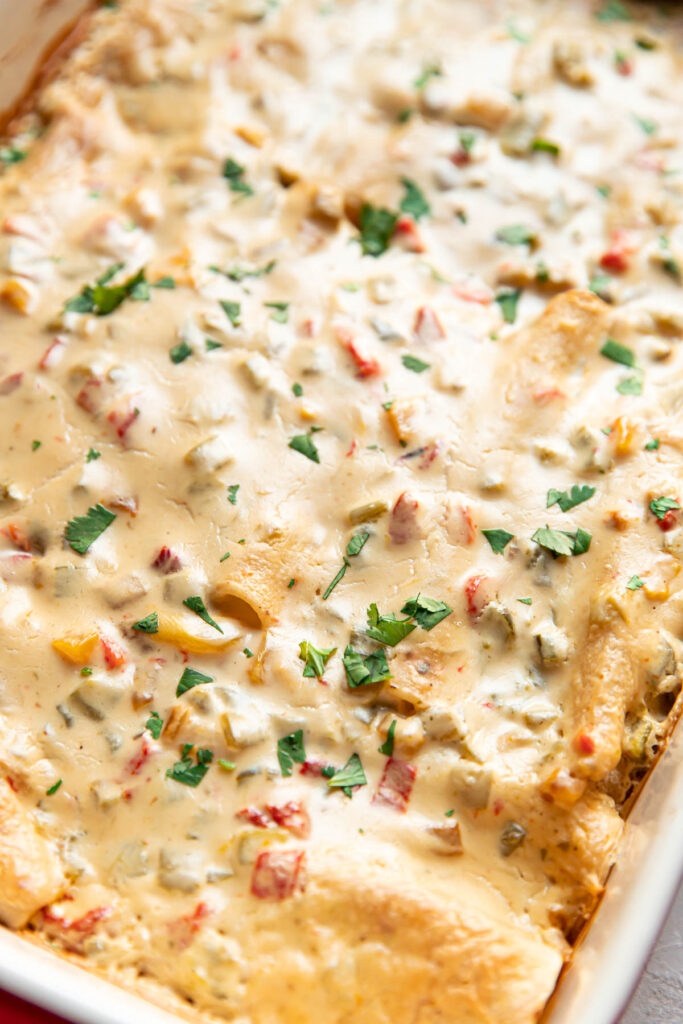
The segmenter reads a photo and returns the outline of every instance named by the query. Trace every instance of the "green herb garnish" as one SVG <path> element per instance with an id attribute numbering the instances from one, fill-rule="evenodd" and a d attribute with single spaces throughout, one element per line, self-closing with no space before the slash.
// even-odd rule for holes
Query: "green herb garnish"
<path id="1" fill-rule="evenodd" d="M 388 757 L 393 757 L 395 733 L 397 723 L 397 719 L 393 719 L 390 725 L 387 734 L 386 739 L 377 750 Z"/>
<path id="2" fill-rule="evenodd" d="M 318 649 L 313 644 L 308 641 L 301 641 L 300 648 L 299 658 L 306 663 L 303 672 L 304 677 L 314 677 L 319 679 L 323 676 L 325 667 L 331 656 L 336 652 L 337 648 L 327 649 Z"/>
<path id="3" fill-rule="evenodd" d="M 365 202 L 360 209 L 360 240 L 363 254 L 378 257 L 386 251 L 396 226 L 397 218 L 396 214 L 385 208 L 375 207 Z"/>
<path id="4" fill-rule="evenodd" d="M 354 787 L 368 784 L 359 755 L 357 753 L 353 753 L 347 762 L 342 768 L 337 770 L 334 774 L 328 781 L 328 787 L 333 788 L 340 788 L 350 799 Z"/>
<path id="5" fill-rule="evenodd" d="M 303 730 L 300 729 L 279 739 L 277 745 L 277 754 L 280 768 L 283 776 L 287 777 L 291 776 L 294 762 L 303 764 L 306 759 L 303 737 Z"/>
<path id="6" fill-rule="evenodd" d="M 317 448 L 310 435 L 295 435 L 288 443 L 288 447 L 298 452 L 314 462 L 319 464 L 320 460 Z"/>
<path id="7" fill-rule="evenodd" d="M 228 300 L 220 300 L 220 304 L 234 328 L 241 326 L 241 305 L 239 302 Z"/>
<path id="8" fill-rule="evenodd" d="M 515 536 L 504 529 L 492 529 L 490 530 L 482 530 L 482 534 L 485 536 L 491 547 L 493 552 L 497 554 L 503 554 L 506 546 Z"/>
<path id="9" fill-rule="evenodd" d="M 146 634 L 154 634 L 158 632 L 159 628 L 158 612 L 153 612 L 132 624 L 133 629 Z"/>
<path id="10" fill-rule="evenodd" d="M 405 368 L 417 373 L 421 373 L 429 369 L 431 365 L 410 354 L 404 354 L 401 358 L 402 363 Z"/>
<path id="11" fill-rule="evenodd" d="M 556 504 L 560 507 L 561 511 L 565 513 L 571 509 L 588 500 L 595 494 L 596 488 L 588 485 L 581 485 L 581 486 L 574 484 L 569 491 L 562 491 L 552 488 L 548 490 L 546 507 L 550 507 Z"/>
<path id="12" fill-rule="evenodd" d="M 417 221 L 423 216 L 428 215 L 431 211 L 430 206 L 424 195 L 415 182 L 405 176 L 400 180 L 404 188 L 404 195 L 399 205 L 401 211 L 412 216 Z"/>
<path id="13" fill-rule="evenodd" d="M 163 729 L 163 720 L 159 714 L 155 711 L 152 711 L 145 724 L 146 729 L 148 730 L 154 739 L 158 739 Z"/>
<path id="14" fill-rule="evenodd" d="M 356 651 L 349 645 L 345 649 L 343 657 L 343 665 L 345 670 L 348 686 L 352 688 L 383 682 L 391 677 L 385 651 L 381 649 L 366 655 Z"/>
<path id="15" fill-rule="evenodd" d="M 210 763 L 213 759 L 213 752 L 205 748 L 199 748 L 196 752 L 196 764 L 192 761 L 190 754 L 193 749 L 193 744 L 185 744 L 182 749 L 182 758 L 166 771 L 166 777 L 193 788 L 197 787 L 208 771 Z"/>
<path id="16" fill-rule="evenodd" d="M 410 616 L 425 630 L 429 631 L 446 617 L 452 613 L 452 609 L 443 601 L 426 597 L 419 594 L 417 596 L 408 600 L 401 609 L 401 613 Z"/>
<path id="17" fill-rule="evenodd" d="M 193 351 L 192 347 L 188 344 L 186 340 L 182 340 L 170 350 L 169 354 L 171 361 L 175 364 L 180 364 L 192 355 Z"/>
<path id="18" fill-rule="evenodd" d="M 180 697 L 182 694 L 196 686 L 212 682 L 214 678 L 186 666 L 176 687 L 176 697 Z"/>
<path id="19" fill-rule="evenodd" d="M 600 353 L 607 358 L 613 361 L 632 368 L 636 366 L 636 360 L 635 353 L 629 348 L 610 338 L 608 338 L 600 349 Z"/>
<path id="20" fill-rule="evenodd" d="M 87 514 L 70 520 L 66 526 L 65 537 L 72 549 L 81 554 L 85 554 L 93 543 L 111 524 L 117 516 L 99 503 L 97 505 L 89 508 Z"/>
<path id="21" fill-rule="evenodd" d="M 656 516 L 659 521 L 663 520 L 668 512 L 673 510 L 677 510 L 681 508 L 680 504 L 673 498 L 665 496 L 661 496 L 651 501 L 649 507 L 651 512 Z"/>
<path id="22" fill-rule="evenodd" d="M 218 632 L 223 633 L 222 629 L 210 615 L 201 597 L 199 596 L 193 596 L 184 600 L 182 604 L 199 616 L 203 621 L 217 630 Z"/>
<path id="23" fill-rule="evenodd" d="M 367 619 L 368 627 L 366 631 L 369 637 L 376 640 L 380 643 L 393 647 L 397 644 L 416 628 L 416 624 L 408 618 L 399 621 L 393 613 L 386 615 L 379 615 L 376 603 L 371 603 L 367 613 Z"/>
<path id="24" fill-rule="evenodd" d="M 640 589 L 644 586 L 645 581 L 637 575 L 633 575 L 626 584 L 626 588 L 633 591 Z"/>
<path id="25" fill-rule="evenodd" d="M 228 485 L 228 501 L 233 505 L 237 505 L 237 496 L 239 489 L 240 485 L 238 484 Z"/>

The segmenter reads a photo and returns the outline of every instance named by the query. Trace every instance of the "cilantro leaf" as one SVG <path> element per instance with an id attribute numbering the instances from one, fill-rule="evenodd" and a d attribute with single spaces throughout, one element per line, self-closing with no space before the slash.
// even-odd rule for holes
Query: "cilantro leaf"
<path id="1" fill-rule="evenodd" d="M 358 555 L 367 541 L 370 535 L 368 532 L 359 532 L 352 537 L 349 541 L 346 548 L 346 556 L 353 557 Z"/>
<path id="2" fill-rule="evenodd" d="M 213 351 L 219 349 L 223 347 L 222 343 L 218 342 L 211 338 L 205 337 L 205 343 L 206 351 Z"/>
<path id="3" fill-rule="evenodd" d="M 239 302 L 228 300 L 220 300 L 220 304 L 234 328 L 241 326 L 241 305 Z"/>
<path id="4" fill-rule="evenodd" d="M 603 6 L 595 15 L 596 19 L 602 22 L 627 21 L 632 20 L 630 13 L 624 4 L 619 0 L 608 0 Z"/>
<path id="5" fill-rule="evenodd" d="M 353 787 L 367 785 L 367 779 L 365 775 L 360 757 L 357 753 L 353 753 L 347 762 L 342 768 L 337 770 L 334 774 L 328 781 L 328 787 L 333 788 L 340 788 L 348 797 L 352 796 Z"/>
<path id="6" fill-rule="evenodd" d="M 660 448 L 660 439 L 656 438 L 649 441 L 645 444 L 645 450 L 650 451 L 654 451 Z"/>
<path id="7" fill-rule="evenodd" d="M 404 367 L 416 373 L 421 373 L 430 368 L 431 364 L 427 363 L 412 355 L 408 354 L 404 354 L 401 358 Z"/>
<path id="8" fill-rule="evenodd" d="M 646 135 L 653 135 L 658 129 L 658 124 L 654 120 L 634 114 L 633 117 L 635 121 Z"/>
<path id="9" fill-rule="evenodd" d="M 446 617 L 452 613 L 452 609 L 444 602 L 437 599 L 428 598 L 418 594 L 417 596 L 408 600 L 402 608 L 401 612 L 411 617 L 425 630 L 429 631 Z"/>
<path id="10" fill-rule="evenodd" d="M 165 276 L 158 279 L 154 282 L 152 282 L 152 287 L 161 289 L 174 290 L 176 287 L 176 283 L 172 276 Z"/>
<path id="11" fill-rule="evenodd" d="M 183 672 L 177 686 L 176 693 L 176 697 L 179 697 L 188 690 L 198 685 L 214 682 L 213 678 L 187 666 Z"/>
<path id="12" fill-rule="evenodd" d="M 238 484 L 228 485 L 228 501 L 233 505 L 237 505 L 237 496 L 239 489 L 240 485 Z"/>
<path id="13" fill-rule="evenodd" d="M 101 457 L 101 452 L 91 447 L 88 452 L 86 456 L 86 462 L 88 463 L 97 459 Z"/>
<path id="14" fill-rule="evenodd" d="M 320 460 L 317 448 L 310 435 L 296 435 L 290 439 L 287 446 L 305 456 L 312 461 L 319 464 Z"/>
<path id="15" fill-rule="evenodd" d="M 301 397 L 303 394 L 303 386 L 298 382 L 294 382 L 292 385 L 292 391 L 295 397 Z"/>
<path id="16" fill-rule="evenodd" d="M 279 739 L 277 745 L 277 754 L 280 768 L 283 776 L 287 777 L 291 776 L 294 762 L 303 764 L 306 759 L 303 737 L 303 730 L 300 729 Z"/>
<path id="17" fill-rule="evenodd" d="M 154 634 L 158 632 L 159 628 L 158 612 L 152 612 L 132 625 L 133 629 L 146 634 Z"/>
<path id="18" fill-rule="evenodd" d="M 158 739 L 163 728 L 163 721 L 160 715 L 156 711 L 152 711 L 148 719 L 145 724 L 146 729 L 148 730 L 154 739 Z"/>
<path id="19" fill-rule="evenodd" d="M 288 302 L 265 302 L 264 306 L 273 310 L 271 315 L 271 319 L 277 322 L 284 324 L 288 322 L 288 311 L 290 303 Z"/>
<path id="20" fill-rule="evenodd" d="M 199 748 L 196 752 L 196 763 L 193 763 L 190 754 L 193 748 L 193 744 L 184 744 L 181 760 L 174 763 L 173 767 L 167 769 L 165 776 L 190 787 L 196 788 L 205 776 L 213 759 L 213 752 L 205 748 Z"/>
<path id="21" fill-rule="evenodd" d="M 363 254 L 378 257 L 387 250 L 398 219 L 396 214 L 385 208 L 375 207 L 368 203 L 364 203 L 361 207 L 360 214 L 360 240 Z"/>
<path id="22" fill-rule="evenodd" d="M 607 338 L 599 352 L 607 358 L 613 361 L 632 368 L 636 366 L 636 359 L 634 351 L 611 338 Z"/>
<path id="23" fill-rule="evenodd" d="M 490 545 L 493 552 L 497 554 L 503 554 L 506 546 L 515 536 L 504 529 L 492 529 L 490 530 L 482 530 L 482 533 L 486 538 Z"/>
<path id="24" fill-rule="evenodd" d="M 85 554 L 93 543 L 111 524 L 117 516 L 99 503 L 97 505 L 89 508 L 87 514 L 83 516 L 76 517 L 68 522 L 65 532 L 66 539 L 72 549 L 81 554 Z"/>
<path id="25" fill-rule="evenodd" d="M 530 606 L 532 603 L 532 598 L 530 597 L 526 597 L 522 598 L 518 598 L 517 601 L 520 603 Z"/>
<path id="26" fill-rule="evenodd" d="M 183 340 L 170 350 L 169 354 L 171 361 L 175 364 L 180 364 L 193 354 L 193 350 L 186 340 Z"/>
<path id="27" fill-rule="evenodd" d="M 417 222 L 422 216 L 428 215 L 431 211 L 430 206 L 424 195 L 415 182 L 404 176 L 401 181 L 405 191 L 404 195 L 399 205 L 402 212 L 412 215 Z"/>
<path id="28" fill-rule="evenodd" d="M 13 146 L 0 147 L 0 162 L 6 166 L 19 162 L 24 159 L 28 155 L 26 151 Z"/>
<path id="29" fill-rule="evenodd" d="M 644 581 L 637 575 L 633 575 L 626 584 L 626 588 L 634 591 L 644 587 Z"/>
<path id="30" fill-rule="evenodd" d="M 440 77 L 444 74 L 439 64 L 431 63 L 424 66 L 422 71 L 418 77 L 414 80 L 413 85 L 415 89 L 419 90 L 423 89 L 430 79 L 436 77 Z"/>
<path id="31" fill-rule="evenodd" d="M 550 528 L 547 526 L 536 530 L 531 539 L 541 546 L 555 555 L 567 556 L 585 553 L 589 549 L 592 538 L 588 532 L 580 528 L 574 533 Z"/>
<path id="32" fill-rule="evenodd" d="M 300 649 L 299 658 L 306 663 L 303 672 L 304 677 L 309 677 L 322 678 L 324 672 L 325 666 L 332 655 L 336 652 L 337 648 L 327 649 L 318 649 L 311 643 L 303 640 L 300 644 Z"/>
<path id="33" fill-rule="evenodd" d="M 395 733 L 397 723 L 397 719 L 393 719 L 390 725 L 387 734 L 386 739 L 377 750 L 388 757 L 393 757 Z"/>
<path id="34" fill-rule="evenodd" d="M 184 600 L 183 604 L 197 615 L 209 625 L 216 629 L 218 632 L 223 633 L 222 629 L 210 615 L 201 597 L 199 596 L 193 596 Z"/>
<path id="35" fill-rule="evenodd" d="M 267 264 L 260 268 L 253 268 L 253 269 L 236 266 L 224 272 L 227 277 L 233 281 L 240 282 L 246 278 L 257 278 L 268 274 L 272 272 L 276 265 L 276 261 L 271 259 Z"/>
<path id="36" fill-rule="evenodd" d="M 521 224 L 514 224 L 496 230 L 495 239 L 509 245 L 534 245 L 537 239 L 536 233 L 530 228 Z"/>
<path id="37" fill-rule="evenodd" d="M 571 509 L 588 500 L 595 494 L 596 488 L 588 485 L 584 485 L 580 486 L 576 484 L 572 486 L 570 491 L 561 491 L 553 488 L 549 489 L 547 496 L 547 508 L 557 503 L 562 512 L 566 513 Z"/>
<path id="38" fill-rule="evenodd" d="M 218 766 L 225 771 L 230 772 L 236 769 L 236 763 L 224 759 L 220 759 L 216 762 Z"/>
<path id="39" fill-rule="evenodd" d="M 231 191 L 245 195 L 253 195 L 253 189 L 243 178 L 246 169 L 231 158 L 227 158 L 224 163 L 222 173 L 224 178 L 228 180 L 229 187 Z"/>
<path id="40" fill-rule="evenodd" d="M 124 264 L 117 264 L 112 267 L 99 278 L 94 286 L 86 285 L 77 296 L 67 301 L 64 307 L 66 311 L 82 313 L 94 312 L 98 316 L 110 315 L 123 301 L 135 292 L 139 295 L 139 286 L 146 284 L 144 267 L 119 285 L 109 287 L 107 283 L 118 272 Z"/>
<path id="41" fill-rule="evenodd" d="M 532 141 L 531 150 L 537 152 L 545 152 L 553 156 L 559 156 L 560 152 L 560 148 L 558 144 L 546 139 L 538 137 Z"/>
<path id="42" fill-rule="evenodd" d="M 681 508 L 680 504 L 673 498 L 665 496 L 661 496 L 651 500 L 649 507 L 651 512 L 656 516 L 659 521 L 663 520 L 668 512 L 673 510 L 677 510 Z"/>
<path id="43" fill-rule="evenodd" d="M 394 614 L 384 615 L 379 614 L 376 603 L 372 603 L 369 608 L 367 614 L 368 627 L 366 632 L 369 637 L 376 640 L 380 643 L 393 647 L 397 644 L 416 628 L 416 624 L 408 618 L 399 621 Z"/>
<path id="44" fill-rule="evenodd" d="M 387 680 L 391 677 L 386 657 L 385 651 L 381 649 L 366 655 L 356 651 L 348 644 L 343 654 L 343 663 L 349 688 L 356 688 L 362 686 L 375 684 Z"/>
<path id="45" fill-rule="evenodd" d="M 509 324 L 515 323 L 516 319 L 518 303 L 522 293 L 520 289 L 504 290 L 496 294 L 495 301 L 499 304 L 504 321 Z"/>
<path id="46" fill-rule="evenodd" d="M 46 795 L 49 796 L 54 795 L 58 791 L 62 784 L 62 779 L 60 778 L 46 791 Z"/>
<path id="47" fill-rule="evenodd" d="M 627 378 L 622 381 L 617 385 L 616 390 L 621 394 L 638 396 L 642 394 L 643 386 L 643 377 L 641 372 L 639 375 Z"/>
<path id="48" fill-rule="evenodd" d="M 343 565 L 330 583 L 322 596 L 322 600 L 326 600 L 343 577 L 349 564 L 345 558 L 343 564 Z"/>

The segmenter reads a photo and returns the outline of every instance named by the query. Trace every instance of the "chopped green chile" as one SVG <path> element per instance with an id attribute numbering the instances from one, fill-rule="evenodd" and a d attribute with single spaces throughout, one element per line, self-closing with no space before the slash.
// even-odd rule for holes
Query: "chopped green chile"
<path id="1" fill-rule="evenodd" d="M 525 828 L 520 824 L 514 821 L 509 821 L 503 827 L 500 834 L 499 845 L 501 855 L 506 858 L 510 856 L 524 843 L 527 834 Z"/>

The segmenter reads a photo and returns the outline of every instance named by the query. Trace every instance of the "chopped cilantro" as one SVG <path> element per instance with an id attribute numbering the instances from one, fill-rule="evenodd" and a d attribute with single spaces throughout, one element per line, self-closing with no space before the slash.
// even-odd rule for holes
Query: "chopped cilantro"
<path id="1" fill-rule="evenodd" d="M 228 485 L 228 501 L 233 505 L 237 505 L 237 496 L 240 486 L 239 484 Z"/>
<path id="2" fill-rule="evenodd" d="M 378 683 L 391 678 L 385 652 L 382 648 L 367 655 L 356 651 L 348 644 L 343 654 L 343 665 L 345 670 L 348 686 L 352 688 Z"/>
<path id="3" fill-rule="evenodd" d="M 245 168 L 231 158 L 227 158 L 224 163 L 222 173 L 224 178 L 228 180 L 229 187 L 232 192 L 241 194 L 245 196 L 253 195 L 253 189 L 244 179 Z"/>
<path id="4" fill-rule="evenodd" d="M 631 15 L 624 3 L 619 0 L 608 0 L 595 15 L 596 19 L 603 22 L 628 21 L 632 20 Z"/>
<path id="5" fill-rule="evenodd" d="M 93 670 L 90 666 L 86 666 L 80 669 L 80 675 L 85 677 L 89 676 L 93 674 Z"/>
<path id="6" fill-rule="evenodd" d="M 428 598 L 418 594 L 417 596 L 408 600 L 401 609 L 401 613 L 409 616 L 415 620 L 424 630 L 429 631 L 446 617 L 452 613 L 452 609 L 444 602 L 437 599 Z"/>
<path id="7" fill-rule="evenodd" d="M 535 244 L 537 237 L 535 231 L 527 226 L 520 224 L 514 224 L 496 230 L 495 239 L 509 245 L 531 245 Z"/>
<path id="8" fill-rule="evenodd" d="M 290 589 L 294 586 L 296 581 L 295 578 L 291 578 L 287 586 L 287 589 Z"/>
<path id="9" fill-rule="evenodd" d="M 236 769 L 236 765 L 234 762 L 229 761 L 225 759 L 218 759 L 217 764 L 223 771 L 230 772 Z"/>
<path id="10" fill-rule="evenodd" d="M 639 374 L 625 379 L 617 385 L 616 390 L 623 395 L 631 395 L 638 396 L 642 394 L 643 386 L 643 376 L 641 372 Z"/>
<path id="11" fill-rule="evenodd" d="M 634 591 L 644 587 L 644 580 L 637 575 L 633 575 L 626 584 L 626 588 Z"/>
<path id="12" fill-rule="evenodd" d="M 407 123 L 415 112 L 414 108 L 408 107 L 398 112 L 397 117 L 397 121 L 399 124 L 403 124 Z"/>
<path id="13" fill-rule="evenodd" d="M 654 451 L 660 448 L 660 441 L 657 437 L 645 443 L 645 450 L 650 451 Z"/>
<path id="14" fill-rule="evenodd" d="M 379 752 L 389 757 L 393 756 L 395 732 L 397 723 L 397 719 L 393 719 L 390 725 L 387 733 L 386 740 L 382 743 L 378 749 Z"/>
<path id="15" fill-rule="evenodd" d="M 522 44 L 526 44 L 530 42 L 532 37 L 530 35 L 519 28 L 514 20 L 511 19 L 507 21 L 505 26 L 508 36 L 512 39 Z"/>
<path id="16" fill-rule="evenodd" d="M 292 386 L 292 391 L 295 397 L 301 397 L 303 394 L 303 389 L 302 385 L 298 382 L 294 382 Z"/>
<path id="17" fill-rule="evenodd" d="M 589 282 L 589 290 L 605 301 L 610 303 L 612 300 L 610 289 L 612 282 L 612 278 L 606 274 L 599 273 L 592 276 Z"/>
<path id="18" fill-rule="evenodd" d="M 656 41 L 650 38 L 646 37 L 637 37 L 634 41 L 636 46 L 641 49 L 645 51 L 651 51 L 656 49 L 657 45 Z"/>
<path id="19" fill-rule="evenodd" d="M 404 190 L 404 195 L 399 205 L 400 210 L 405 213 L 413 216 L 416 221 L 422 217 L 428 215 L 431 211 L 430 206 L 424 195 L 415 182 L 405 176 L 401 180 Z"/>
<path id="20" fill-rule="evenodd" d="M 354 787 L 366 785 L 367 781 L 359 755 L 357 753 L 353 753 L 347 762 L 342 768 L 337 770 L 334 774 L 328 781 L 328 787 L 333 788 L 339 788 L 344 792 L 346 796 L 351 797 L 352 793 Z"/>
<path id="21" fill-rule="evenodd" d="M 330 583 L 322 596 L 322 600 L 326 600 L 343 577 L 349 564 L 345 558 L 343 564 L 343 565 Z"/>
<path id="22" fill-rule="evenodd" d="M 394 231 L 398 219 L 396 214 L 387 209 L 375 206 L 365 202 L 360 209 L 360 240 L 363 254 L 378 257 L 386 251 Z"/>
<path id="23" fill-rule="evenodd" d="M 165 276 L 152 283 L 152 287 L 161 289 L 165 289 L 172 290 L 176 288 L 176 283 L 174 279 L 170 276 Z"/>
<path id="24" fill-rule="evenodd" d="M 196 686 L 208 683 L 213 682 L 213 677 L 202 673 L 186 666 L 177 685 L 176 693 L 176 697 L 180 697 L 182 694 Z"/>
<path id="25" fill-rule="evenodd" d="M 179 364 L 192 355 L 193 350 L 186 340 L 183 340 L 172 348 L 169 353 L 171 361 L 175 364 Z"/>
<path id="26" fill-rule="evenodd" d="M 291 776 L 294 762 L 303 764 L 306 759 L 303 737 L 303 730 L 300 729 L 279 739 L 277 745 L 277 753 L 280 769 L 283 776 L 287 777 Z"/>
<path id="27" fill-rule="evenodd" d="M 490 530 L 482 530 L 482 534 L 485 536 L 491 547 L 493 552 L 497 554 L 503 554 L 506 546 L 515 536 L 504 529 L 492 529 Z"/>
<path id="28" fill-rule="evenodd" d="M 107 282 L 118 273 L 124 264 L 117 264 L 112 267 L 99 278 L 94 286 L 86 285 L 77 296 L 67 301 L 64 307 L 66 311 L 81 313 L 88 313 L 93 312 L 99 316 L 110 315 L 127 297 L 139 297 L 139 286 L 146 284 L 144 267 L 121 284 L 109 287 Z"/>
<path id="29" fill-rule="evenodd" d="M 295 435 L 288 443 L 288 447 L 298 452 L 314 462 L 319 464 L 320 460 L 317 448 L 310 435 Z"/>
<path id="30" fill-rule="evenodd" d="M 346 556 L 353 557 L 358 555 L 367 541 L 370 535 L 368 532 L 359 532 L 352 537 L 349 541 L 346 548 Z"/>
<path id="31" fill-rule="evenodd" d="M 423 66 L 423 69 L 419 76 L 414 80 L 413 85 L 415 89 L 419 90 L 423 89 L 430 80 L 435 77 L 440 77 L 444 74 L 439 64 L 433 62 Z"/>
<path id="32" fill-rule="evenodd" d="M 398 620 L 394 614 L 384 615 L 379 614 L 376 603 L 372 602 L 368 610 L 367 617 L 368 627 L 366 631 L 369 637 L 376 640 L 380 643 L 393 647 L 397 644 L 416 628 L 416 624 L 411 622 L 409 618 Z"/>
<path id="33" fill-rule="evenodd" d="M 271 314 L 271 319 L 277 322 L 284 324 L 288 322 L 288 311 L 290 303 L 288 302 L 265 302 L 264 306 L 273 310 Z"/>
<path id="34" fill-rule="evenodd" d="M 101 458 L 101 452 L 91 447 L 88 452 L 86 456 L 86 462 L 88 463 L 97 459 Z"/>
<path id="35" fill-rule="evenodd" d="M 54 795 L 58 791 L 62 784 L 62 779 L 60 778 L 46 791 L 46 795 L 49 796 Z"/>
<path id="36" fill-rule="evenodd" d="M 158 612 L 152 612 L 132 625 L 133 629 L 146 634 L 154 634 L 158 632 L 159 628 Z"/>
<path id="37" fill-rule="evenodd" d="M 596 191 L 604 198 L 608 198 L 610 195 L 612 190 L 612 186 L 608 184 L 602 184 L 597 186 L 596 187 Z"/>
<path id="38" fill-rule="evenodd" d="M 504 321 L 509 324 L 515 323 L 516 319 L 518 303 L 522 293 L 520 289 L 510 289 L 498 292 L 495 297 L 495 301 L 499 304 Z"/>
<path id="39" fill-rule="evenodd" d="M 271 260 L 265 266 L 258 268 L 245 268 L 237 266 L 230 269 L 224 272 L 227 277 L 233 281 L 240 282 L 246 278 L 257 278 L 268 274 L 272 272 L 276 265 L 276 260 Z"/>
<path id="40" fill-rule="evenodd" d="M 211 351 L 219 349 L 223 347 L 222 343 L 218 342 L 211 338 L 207 337 L 206 336 L 205 341 L 206 352 Z"/>
<path id="41" fill-rule="evenodd" d="M 458 135 L 459 143 L 465 154 L 470 155 L 476 142 L 476 133 L 470 129 L 461 129 Z"/>
<path id="42" fill-rule="evenodd" d="M 14 146 L 9 146 L 5 147 L 0 147 L 0 162 L 6 166 L 19 162 L 27 157 L 27 152 Z"/>
<path id="43" fill-rule="evenodd" d="M 588 532 L 580 528 L 574 533 L 549 528 L 546 524 L 546 527 L 536 530 L 531 539 L 556 556 L 560 555 L 564 556 L 577 555 L 584 553 L 589 549 L 592 537 Z"/>
<path id="44" fill-rule="evenodd" d="M 588 500 L 595 494 L 596 488 L 585 484 L 581 486 L 574 484 L 569 491 L 562 491 L 552 488 L 548 490 L 546 507 L 550 507 L 557 503 L 561 510 L 564 514 L 571 509 Z"/>
<path id="45" fill-rule="evenodd" d="M 87 514 L 83 516 L 76 517 L 68 522 L 65 532 L 65 537 L 71 548 L 80 554 L 85 554 L 93 543 L 111 524 L 117 516 L 99 503 L 89 508 Z"/>
<path id="46" fill-rule="evenodd" d="M 301 641 L 299 651 L 299 657 L 305 664 L 303 671 L 304 677 L 309 677 L 322 678 L 324 672 L 325 666 L 332 655 L 336 652 L 337 648 L 327 649 L 318 649 L 313 644 L 308 641 Z"/>
<path id="47" fill-rule="evenodd" d="M 209 614 L 201 597 L 199 596 L 191 596 L 183 601 L 183 605 L 198 615 L 201 619 L 221 633 L 223 633 L 222 629 Z"/>
<path id="48" fill-rule="evenodd" d="M 517 601 L 520 603 L 530 606 L 532 603 L 532 598 L 530 597 L 526 597 L 522 598 L 518 598 Z"/>
<path id="49" fill-rule="evenodd" d="M 394 400 L 389 400 L 383 403 L 382 402 L 382 407 L 385 411 L 389 411 L 392 408 L 394 404 Z"/>
<path id="50" fill-rule="evenodd" d="M 673 510 L 677 510 L 681 508 L 680 504 L 673 498 L 665 496 L 661 496 L 651 501 L 649 507 L 651 512 L 656 516 L 659 521 L 663 520 L 668 512 Z"/>
<path id="51" fill-rule="evenodd" d="M 430 368 L 431 364 L 427 363 L 412 355 L 408 354 L 404 354 L 401 358 L 402 363 L 405 368 L 417 373 L 421 373 Z"/>
<path id="52" fill-rule="evenodd" d="M 560 148 L 558 144 L 544 138 L 538 137 L 532 141 L 531 148 L 532 151 L 548 153 L 553 156 L 559 156 L 560 152 Z"/>
<path id="53" fill-rule="evenodd" d="M 252 658 L 254 655 L 252 651 L 248 648 L 246 646 L 243 650 L 243 654 L 244 654 L 246 658 Z"/>
<path id="54" fill-rule="evenodd" d="M 238 328 L 241 324 L 241 305 L 239 302 L 227 300 L 220 300 L 220 304 L 227 316 L 233 326 Z"/>
<path id="55" fill-rule="evenodd" d="M 650 135 L 654 134 L 658 130 L 658 125 L 653 119 L 638 116 L 634 114 L 633 117 L 635 121 L 640 127 L 645 134 Z"/>
<path id="56" fill-rule="evenodd" d="M 607 338 L 599 352 L 607 358 L 613 361 L 632 368 L 636 366 L 636 359 L 634 351 L 611 338 Z"/>
<path id="57" fill-rule="evenodd" d="M 182 758 L 166 771 L 166 777 L 188 786 L 197 787 L 208 771 L 210 763 L 213 759 L 213 752 L 205 748 L 199 748 L 196 752 L 196 763 L 193 763 L 190 754 L 193 749 L 193 744 L 185 744 L 182 749 Z"/>
<path id="58" fill-rule="evenodd" d="M 158 739 L 163 728 L 163 721 L 160 715 L 156 711 L 152 711 L 145 724 L 145 726 L 154 739 Z"/>
<path id="59" fill-rule="evenodd" d="M 221 563 L 226 560 L 230 557 L 230 552 L 229 552 L 224 553 L 219 560 L 220 564 Z"/>

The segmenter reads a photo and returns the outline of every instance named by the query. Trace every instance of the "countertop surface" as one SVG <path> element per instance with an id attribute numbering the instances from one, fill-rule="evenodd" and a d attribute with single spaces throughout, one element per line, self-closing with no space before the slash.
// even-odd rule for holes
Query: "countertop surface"
<path id="1" fill-rule="evenodd" d="M 683 887 L 681 888 L 643 976 L 620 1024 L 683 1024 Z M 0 1024 L 66 1024 L 59 1019 L 10 996 L 0 992 Z"/>

